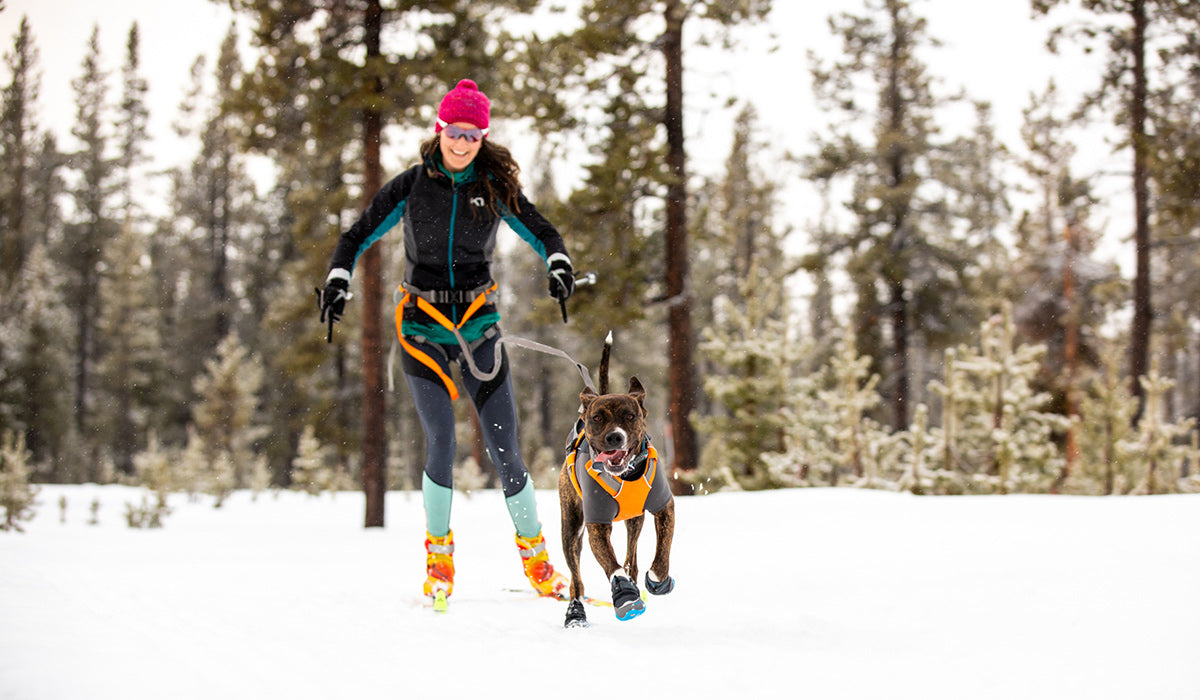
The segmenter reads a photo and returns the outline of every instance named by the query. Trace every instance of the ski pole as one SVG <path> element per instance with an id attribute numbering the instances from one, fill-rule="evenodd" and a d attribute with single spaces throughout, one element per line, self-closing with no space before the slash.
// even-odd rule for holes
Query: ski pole
<path id="1" fill-rule="evenodd" d="M 579 274 L 575 278 L 575 287 L 594 285 L 597 280 L 597 273 L 593 271 Z M 565 298 L 559 301 L 564 324 L 568 322 L 568 317 Z"/>

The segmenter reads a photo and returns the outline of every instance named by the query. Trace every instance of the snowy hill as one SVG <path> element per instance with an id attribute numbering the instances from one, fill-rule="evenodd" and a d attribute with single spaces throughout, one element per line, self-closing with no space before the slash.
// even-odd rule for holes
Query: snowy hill
<path id="1" fill-rule="evenodd" d="M 677 591 L 651 600 L 643 617 L 622 624 L 606 609 L 589 606 L 590 630 L 562 630 L 565 604 L 518 592 L 524 583 L 503 500 L 495 491 L 455 497 L 453 520 L 458 574 L 450 612 L 440 616 L 423 605 L 423 517 L 419 494 L 389 493 L 386 529 L 364 530 L 362 496 L 236 495 L 220 510 L 175 495 L 164 530 L 131 530 L 124 525 L 124 503 L 140 501 L 141 491 L 119 487 L 43 487 L 38 516 L 23 535 L 0 533 L 0 698 L 7 700 L 278 698 L 617 698 L 629 696 L 699 698 L 1200 698 L 1200 545 L 1200 496 L 1089 498 L 1034 496 L 927 498 L 880 492 L 810 489 L 680 499 L 672 569 Z M 555 565 L 562 566 L 556 493 L 537 494 Z M 585 547 L 584 573 L 590 594 L 607 598 L 603 577 Z M 653 555 L 653 527 L 640 540 L 643 567 Z M 93 500 L 100 501 L 99 525 L 87 525 Z M 60 523 L 58 501 L 67 500 L 66 523 Z"/>

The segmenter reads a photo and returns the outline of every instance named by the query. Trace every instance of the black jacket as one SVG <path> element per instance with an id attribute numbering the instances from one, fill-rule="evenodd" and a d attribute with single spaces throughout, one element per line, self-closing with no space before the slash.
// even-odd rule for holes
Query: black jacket
<path id="1" fill-rule="evenodd" d="M 471 290 L 491 282 L 491 264 L 501 218 L 545 260 L 556 253 L 566 255 L 566 249 L 560 234 L 521 193 L 517 198 L 519 212 L 510 212 L 498 201 L 496 208 L 504 216 L 496 217 L 487 205 L 483 188 L 478 185 L 473 165 L 462 180 L 456 183 L 429 158 L 423 164 L 412 167 L 384 185 L 358 219 L 340 238 L 332 258 L 330 268 L 352 272 L 358 256 L 399 223 L 403 222 L 405 257 L 404 283 L 423 290 Z"/>

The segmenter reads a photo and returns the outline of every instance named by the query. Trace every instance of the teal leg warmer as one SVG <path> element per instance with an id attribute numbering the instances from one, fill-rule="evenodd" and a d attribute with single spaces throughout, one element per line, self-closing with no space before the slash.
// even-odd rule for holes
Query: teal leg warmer
<path id="1" fill-rule="evenodd" d="M 538 518 L 534 489 L 532 479 L 528 479 L 521 491 L 505 499 L 511 518 L 517 533 L 522 537 L 531 538 L 541 533 L 541 524 Z"/>
<path id="2" fill-rule="evenodd" d="M 422 490 L 424 507 L 426 518 L 426 529 L 428 534 L 434 537 L 444 537 L 450 532 L 450 517 L 453 489 L 436 484 L 426 473 L 423 477 Z"/>

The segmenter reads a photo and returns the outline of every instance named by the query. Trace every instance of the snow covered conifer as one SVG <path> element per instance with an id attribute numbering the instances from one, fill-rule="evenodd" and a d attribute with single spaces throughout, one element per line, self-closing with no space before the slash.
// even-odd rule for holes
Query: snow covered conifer
<path id="1" fill-rule="evenodd" d="M 308 424 L 305 428 L 299 441 L 296 457 L 292 461 L 292 470 L 291 481 L 293 489 L 303 491 L 314 496 L 318 495 L 330 485 L 329 451 L 316 437 L 314 425 Z"/>
<path id="2" fill-rule="evenodd" d="M 267 431 L 260 425 L 257 413 L 264 372 L 261 361 L 243 346 L 235 333 L 231 333 L 219 344 L 216 357 L 206 361 L 206 372 L 195 380 L 195 388 L 200 399 L 193 411 L 195 430 L 204 447 L 204 453 L 211 472 L 210 485 L 222 501 L 228 490 L 248 486 L 256 459 L 255 444 Z M 224 474 L 225 467 L 217 465 L 228 465 L 231 474 Z"/>
<path id="3" fill-rule="evenodd" d="M 1015 345 L 1015 328 L 1010 305 L 1006 304 L 1003 312 L 982 323 L 979 349 L 960 346 L 954 354 L 948 354 L 945 369 L 947 383 L 932 382 L 931 389 L 942 396 L 946 405 L 942 427 L 933 431 L 934 439 L 944 445 L 942 469 L 961 469 L 972 476 L 972 482 L 978 490 L 1003 493 L 1047 490 L 1052 479 L 1061 472 L 1063 458 L 1053 441 L 1053 432 L 1067 429 L 1067 419 L 1060 415 L 1041 411 L 1052 399 L 1047 393 L 1034 391 L 1034 383 L 1045 345 Z"/>
<path id="4" fill-rule="evenodd" d="M 750 490 L 782 486 L 761 456 L 765 453 L 777 453 L 783 450 L 788 417 L 784 409 L 789 400 L 790 374 L 801 358 L 800 345 L 790 337 L 788 320 L 777 313 L 784 302 L 782 284 L 753 263 L 748 276 L 738 284 L 745 305 L 737 305 L 726 297 L 717 298 L 714 324 L 705 329 L 700 351 L 716 368 L 705 380 L 705 390 L 719 407 L 712 415 L 696 420 L 697 426 L 707 439 L 696 478 L 700 483 L 713 481 Z"/>
<path id="5" fill-rule="evenodd" d="M 1122 361 L 1120 349 L 1116 344 L 1108 344 L 1102 352 L 1100 369 L 1088 382 L 1080 404 L 1080 430 L 1081 464 L 1075 478 L 1067 480 L 1070 489 L 1087 493 L 1096 492 L 1107 494 L 1126 493 L 1135 482 L 1134 467 L 1129 454 L 1133 439 L 1132 419 L 1138 409 L 1138 400 L 1130 394 L 1120 368 Z"/>
<path id="6" fill-rule="evenodd" d="M 1139 378 L 1145 397 L 1145 409 L 1139 422 L 1136 437 L 1136 447 L 1130 451 L 1138 464 L 1138 482 L 1133 493 L 1152 494 L 1174 491 L 1181 472 L 1180 467 L 1187 454 L 1188 446 L 1177 441 L 1191 433 L 1195 421 L 1191 417 L 1171 424 L 1163 420 L 1163 404 L 1165 396 L 1175 384 L 1174 380 L 1162 376 L 1159 371 L 1158 362 L 1153 360 L 1149 374 Z"/>
<path id="7" fill-rule="evenodd" d="M 7 430 L 0 445 L 0 504 L 4 509 L 4 519 L 0 523 L 0 530 L 23 532 L 20 522 L 30 520 L 34 517 L 38 487 L 30 483 L 30 452 L 26 449 L 24 436 Z"/>
<path id="8" fill-rule="evenodd" d="M 828 364 L 811 375 L 794 379 L 790 385 L 788 406 L 784 412 L 786 426 L 783 451 L 764 455 L 773 473 L 800 471 L 802 483 L 836 485 L 847 475 L 854 476 L 856 485 L 892 488 L 879 469 L 881 459 L 893 453 L 899 443 L 889 437 L 884 429 L 864 414 L 879 403 L 880 398 L 875 389 L 879 377 L 869 372 L 870 357 L 858 355 L 856 333 L 848 328 L 842 335 Z"/>

